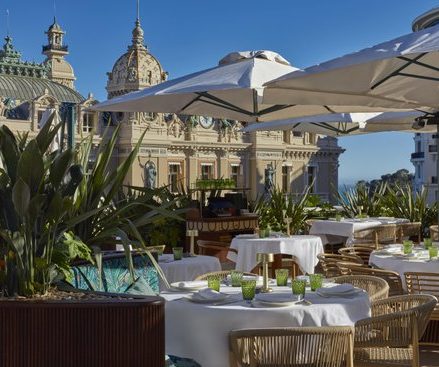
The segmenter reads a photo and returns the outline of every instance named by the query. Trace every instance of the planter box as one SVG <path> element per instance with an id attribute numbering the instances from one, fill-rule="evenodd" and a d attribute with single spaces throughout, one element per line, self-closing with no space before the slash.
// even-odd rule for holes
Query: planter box
<path id="1" fill-rule="evenodd" d="M 106 299 L 50 301 L 38 301 L 0 300 L 0 366 L 9 367 L 113 367 L 130 367 L 163 366 L 165 355 L 164 324 L 164 299 L 160 297 L 105 294 L 111 297 Z"/>

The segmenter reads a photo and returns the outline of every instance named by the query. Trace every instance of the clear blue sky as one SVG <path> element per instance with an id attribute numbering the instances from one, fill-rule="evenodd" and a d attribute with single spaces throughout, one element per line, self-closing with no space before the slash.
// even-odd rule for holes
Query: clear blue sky
<path id="1" fill-rule="evenodd" d="M 233 50 L 268 49 L 277 51 L 298 67 L 304 67 L 387 40 L 411 31 L 411 22 L 417 15 L 439 5 L 439 1 L 427 0 L 267 0 L 169 0 L 153 1 L 141 0 L 141 17 L 146 43 L 151 51 L 159 60 L 172 78 L 215 65 L 222 56 Z M 67 32 L 66 41 L 71 53 L 68 57 L 77 75 L 76 88 L 85 95 L 90 91 L 100 100 L 105 99 L 106 74 L 130 42 L 136 9 L 135 0 L 56 0 L 56 13 L 58 21 Z M 389 133 L 340 139 L 340 143 L 346 150 L 340 161 L 340 180 L 346 182 L 361 179 L 370 179 L 401 168 L 414 169 L 409 160 L 414 147 L 412 134 Z M 0 31 L 6 33 L 6 9 L 10 10 L 10 32 L 14 39 L 15 46 L 23 53 L 23 59 L 42 62 L 41 45 L 46 43 L 44 32 L 51 23 L 54 12 L 53 0 L 5 0 L 0 2 Z"/>

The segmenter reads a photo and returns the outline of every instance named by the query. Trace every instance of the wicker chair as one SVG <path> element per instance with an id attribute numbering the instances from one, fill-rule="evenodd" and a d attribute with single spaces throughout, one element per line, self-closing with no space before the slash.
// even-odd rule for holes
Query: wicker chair
<path id="1" fill-rule="evenodd" d="M 231 366 L 250 367 L 257 367 L 261 366 L 274 367 L 297 366 L 330 367 L 353 366 L 352 356 L 353 340 L 353 327 L 335 326 L 333 327 L 306 327 L 259 329 L 244 329 L 231 331 L 229 336 L 232 361 Z"/>
<path id="2" fill-rule="evenodd" d="M 228 275 L 233 271 L 231 270 L 225 270 L 223 271 L 211 272 L 200 275 L 195 278 L 195 280 L 208 280 L 206 279 L 210 276 L 216 276 L 220 278 L 222 280 L 226 279 Z M 242 273 L 246 276 L 251 276 L 258 277 L 259 275 L 254 273 L 248 272 L 244 272 Z"/>
<path id="3" fill-rule="evenodd" d="M 370 253 L 374 250 L 374 248 L 370 246 L 361 246 L 355 245 L 351 247 L 346 247 L 339 249 L 339 253 L 343 255 L 354 255 L 358 256 L 362 259 L 365 264 L 368 264 L 369 262 Z"/>
<path id="4" fill-rule="evenodd" d="M 225 270 L 234 269 L 235 263 L 228 259 L 227 256 L 228 252 L 237 253 L 237 250 L 230 248 L 230 244 L 225 242 L 202 240 L 198 240 L 197 243 L 198 248 L 198 252 L 200 255 L 213 256 L 218 258 L 221 264 L 221 268 Z"/>
<path id="5" fill-rule="evenodd" d="M 420 222 L 410 222 L 406 223 L 402 223 L 398 225 L 397 232 L 397 242 L 401 244 L 404 239 L 412 239 L 414 242 L 419 244 L 421 241 L 421 231 L 422 223 Z"/>
<path id="6" fill-rule="evenodd" d="M 388 270 L 372 268 L 365 266 L 359 266 L 358 264 L 345 262 L 336 263 L 342 274 L 347 275 L 369 275 L 381 278 L 387 282 L 389 286 L 389 296 L 401 295 L 405 294 L 400 275 L 396 272 Z"/>
<path id="7" fill-rule="evenodd" d="M 439 299 L 439 273 L 411 272 L 404 273 L 406 282 L 407 290 L 409 294 L 429 294 L 434 296 Z M 428 327 L 428 337 L 425 341 L 428 343 L 438 344 L 439 340 L 439 302 L 433 311 L 430 319 L 431 321 Z"/>
<path id="8" fill-rule="evenodd" d="M 376 248 L 380 248 L 381 245 L 395 243 L 397 239 L 397 229 L 398 227 L 394 224 L 384 224 L 375 227 L 359 230 L 354 232 L 353 236 L 354 240 L 354 244 L 362 245 L 365 244 L 373 244 Z"/>
<path id="9" fill-rule="evenodd" d="M 388 366 L 402 366 L 419 367 L 419 353 L 418 342 L 424 332 L 431 313 L 436 303 L 435 297 L 428 295 L 403 295 L 372 302 L 372 317 L 358 321 L 355 325 L 354 360 L 355 367 Z"/>
<path id="10" fill-rule="evenodd" d="M 429 228 L 430 234 L 430 238 L 431 236 L 432 240 L 437 241 L 439 240 L 439 229 L 438 225 L 431 225 Z"/>
<path id="11" fill-rule="evenodd" d="M 387 282 L 383 279 L 375 276 L 365 275 L 345 275 L 333 278 L 334 282 L 340 284 L 349 283 L 358 288 L 364 289 L 368 294 L 371 301 L 374 301 L 384 299 L 388 297 L 389 290 L 389 286 Z"/>
<path id="12" fill-rule="evenodd" d="M 359 257 L 355 255 L 351 255 L 333 254 L 324 253 L 322 254 L 318 254 L 317 257 L 319 261 L 323 271 L 326 277 L 332 277 L 341 275 L 339 268 L 337 266 L 337 262 L 345 261 L 349 262 L 353 262 L 357 263 L 361 265 L 363 264 L 363 260 Z"/>

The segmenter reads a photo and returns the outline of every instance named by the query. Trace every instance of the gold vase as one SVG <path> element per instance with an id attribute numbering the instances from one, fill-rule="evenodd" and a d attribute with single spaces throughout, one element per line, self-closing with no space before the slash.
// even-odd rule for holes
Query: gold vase
<path id="1" fill-rule="evenodd" d="M 261 291 L 261 293 L 265 293 L 272 292 L 272 289 L 268 287 L 268 264 L 274 262 L 274 254 L 272 253 L 257 253 L 256 258 L 257 262 L 262 264 L 263 270 L 263 285 Z"/>

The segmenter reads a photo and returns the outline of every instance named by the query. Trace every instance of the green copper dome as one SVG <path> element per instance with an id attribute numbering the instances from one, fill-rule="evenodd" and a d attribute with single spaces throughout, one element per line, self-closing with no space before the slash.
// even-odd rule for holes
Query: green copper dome
<path id="1" fill-rule="evenodd" d="M 52 96 L 61 102 L 81 103 L 85 98 L 73 89 L 45 78 L 38 78 L 12 75 L 0 74 L 0 97 L 13 99 L 23 101 L 29 101 L 44 94 L 46 90 Z"/>

